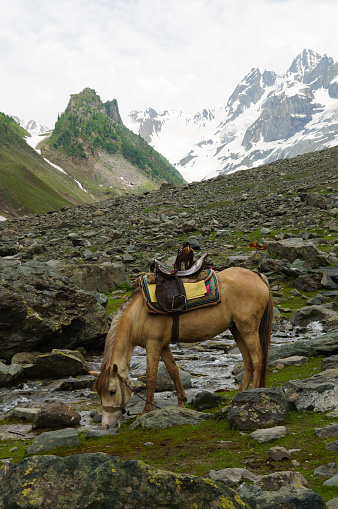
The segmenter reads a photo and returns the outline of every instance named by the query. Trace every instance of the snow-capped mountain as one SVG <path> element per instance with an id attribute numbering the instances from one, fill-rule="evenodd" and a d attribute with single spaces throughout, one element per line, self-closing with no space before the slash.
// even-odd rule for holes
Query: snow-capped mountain
<path id="1" fill-rule="evenodd" d="M 33 136 L 34 135 L 38 135 L 38 136 L 42 135 L 50 130 L 51 129 L 46 126 L 44 126 L 36 123 L 36 121 L 32 120 L 27 121 L 23 120 L 16 116 L 12 116 L 13 119 L 22 127 Z"/>
<path id="2" fill-rule="evenodd" d="M 281 75 L 268 71 L 261 72 L 255 67 L 237 86 L 225 106 L 214 110 L 204 109 L 201 113 L 191 114 L 175 111 L 166 111 L 158 114 L 152 107 L 144 111 L 132 111 L 124 124 L 145 139 L 177 168 L 187 181 L 195 181 L 216 176 L 220 174 L 255 167 L 278 159 L 285 158 L 333 146 L 338 144 L 338 62 L 334 63 L 333 59 L 316 53 L 311 50 L 305 50 L 293 60 L 287 72 Z"/>

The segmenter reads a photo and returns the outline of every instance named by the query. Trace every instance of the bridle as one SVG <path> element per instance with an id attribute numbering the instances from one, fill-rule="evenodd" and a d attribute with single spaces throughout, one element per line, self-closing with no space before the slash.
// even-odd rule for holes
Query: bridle
<path id="1" fill-rule="evenodd" d="M 125 407 L 127 403 L 125 401 L 126 397 L 125 392 L 125 387 L 127 387 L 131 392 L 132 394 L 133 390 L 125 379 L 118 373 L 117 372 L 117 377 L 119 381 L 120 388 L 122 399 L 121 405 L 119 406 L 102 406 L 102 410 L 108 413 L 113 413 L 117 411 L 122 411 L 122 415 L 126 413 Z M 148 402 L 147 400 L 137 393 L 135 394 L 141 399 L 155 408 L 159 409 L 161 407 L 159 407 L 153 403 Z"/>

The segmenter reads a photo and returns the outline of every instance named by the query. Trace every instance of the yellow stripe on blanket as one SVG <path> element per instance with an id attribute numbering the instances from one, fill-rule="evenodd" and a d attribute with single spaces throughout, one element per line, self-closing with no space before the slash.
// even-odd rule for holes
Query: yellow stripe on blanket
<path id="1" fill-rule="evenodd" d="M 203 297 L 206 293 L 207 292 L 205 282 L 204 280 L 201 281 L 193 283 L 184 283 L 184 286 L 187 300 Z M 148 284 L 148 289 L 150 297 L 151 302 L 157 302 L 156 296 L 155 293 L 156 288 L 156 284 Z"/>

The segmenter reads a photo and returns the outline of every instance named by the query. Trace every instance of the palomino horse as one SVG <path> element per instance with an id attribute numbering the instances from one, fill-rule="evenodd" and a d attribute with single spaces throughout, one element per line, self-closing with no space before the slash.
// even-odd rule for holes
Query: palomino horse
<path id="1" fill-rule="evenodd" d="M 182 244 L 178 250 L 177 256 L 174 265 L 174 269 L 181 271 L 182 267 L 182 263 L 184 263 L 185 269 L 186 270 L 190 269 L 193 265 L 194 251 L 190 246 L 188 242 L 186 242 Z"/>
<path id="2" fill-rule="evenodd" d="M 147 311 L 141 289 L 137 289 L 120 309 L 113 321 L 106 339 L 102 364 L 99 372 L 90 372 L 96 377 L 95 388 L 103 406 L 102 423 L 104 428 L 119 428 L 122 415 L 131 395 L 131 389 L 127 383 L 131 358 L 135 346 L 140 346 L 146 349 L 147 362 L 146 373 L 146 402 L 143 413 L 154 409 L 154 396 L 159 361 L 161 356 L 174 383 L 179 406 L 184 407 L 187 398 L 179 375 L 179 371 L 170 348 L 172 316 L 164 314 L 152 314 Z M 273 313 L 273 303 L 266 278 L 256 273 L 243 268 L 233 267 L 217 273 L 221 302 L 212 306 L 196 309 L 180 315 L 179 330 L 180 342 L 191 343 L 210 339 L 229 328 L 243 357 L 245 372 L 238 391 L 247 390 L 253 373 L 253 388 L 266 386 L 268 348 L 270 344 Z"/>

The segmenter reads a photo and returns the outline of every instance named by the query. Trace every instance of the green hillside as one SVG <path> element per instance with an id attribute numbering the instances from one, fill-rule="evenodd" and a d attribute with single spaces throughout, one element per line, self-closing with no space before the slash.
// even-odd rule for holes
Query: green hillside
<path id="1" fill-rule="evenodd" d="M 42 157 L 27 144 L 24 138 L 28 133 L 23 129 L 10 117 L 0 112 L 0 215 L 5 217 L 18 216 L 37 212 L 42 213 L 52 210 L 59 210 L 64 206 L 87 203 L 93 201 L 88 194 L 81 190 L 72 178 L 54 169 L 44 161 Z"/>
<path id="2" fill-rule="evenodd" d="M 185 181 L 178 171 L 162 156 L 157 152 L 141 137 L 135 134 L 123 125 L 116 99 L 103 103 L 94 90 L 87 88 L 80 93 L 72 95 L 65 112 L 60 115 L 56 123 L 53 133 L 42 149 L 49 159 L 66 165 L 67 172 L 75 176 L 74 172 L 79 176 L 76 169 L 80 166 L 83 172 L 95 182 L 106 188 L 118 186 L 116 177 L 120 178 L 124 176 L 120 167 L 124 165 L 123 161 L 127 161 L 129 172 L 134 173 L 136 178 L 142 176 L 142 186 L 136 185 L 136 188 L 157 187 L 163 182 L 169 182 L 182 185 Z M 99 166 L 104 166 L 101 172 Z M 98 191 L 93 188 L 92 192 Z"/>

